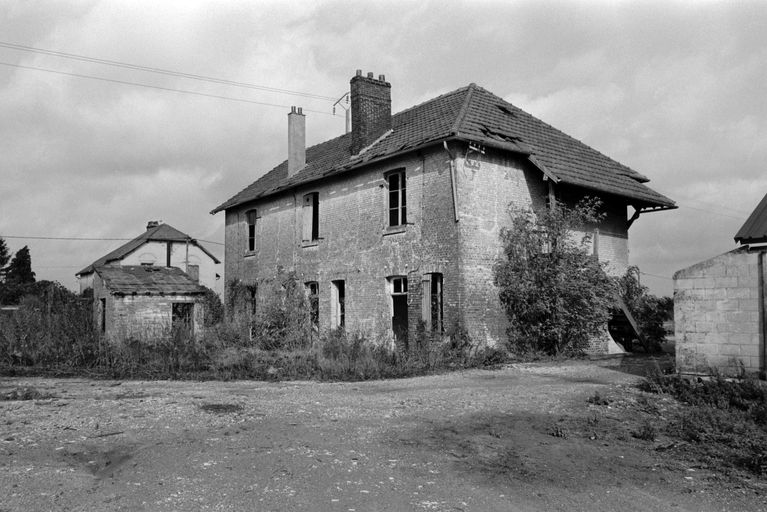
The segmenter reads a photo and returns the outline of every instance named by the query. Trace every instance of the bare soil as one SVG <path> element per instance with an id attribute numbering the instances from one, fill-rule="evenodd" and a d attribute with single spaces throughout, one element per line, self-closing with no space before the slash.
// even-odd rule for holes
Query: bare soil
<path id="1" fill-rule="evenodd" d="M 39 400 L 0 400 L 0 511 L 57 510 L 77 511 L 254 510 L 371 511 L 568 510 L 610 511 L 725 510 L 767 510 L 767 482 L 678 458 L 674 441 L 659 436 L 651 441 L 634 435 L 669 408 L 678 407 L 671 399 L 643 393 L 635 388 L 647 359 L 628 358 L 548 364 L 513 365 L 499 370 L 475 370 L 419 378 L 358 383 L 264 382 L 96 381 L 84 379 L 0 378 L 0 396 L 28 386 L 41 393 Z"/>

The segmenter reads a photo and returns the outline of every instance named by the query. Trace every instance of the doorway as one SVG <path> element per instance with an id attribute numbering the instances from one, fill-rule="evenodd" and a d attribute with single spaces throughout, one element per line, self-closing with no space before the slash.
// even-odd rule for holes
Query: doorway
<path id="1" fill-rule="evenodd" d="M 392 303 L 392 331 L 397 344 L 401 346 L 406 350 L 408 349 L 408 302 L 407 277 L 392 277 L 390 280 Z"/>

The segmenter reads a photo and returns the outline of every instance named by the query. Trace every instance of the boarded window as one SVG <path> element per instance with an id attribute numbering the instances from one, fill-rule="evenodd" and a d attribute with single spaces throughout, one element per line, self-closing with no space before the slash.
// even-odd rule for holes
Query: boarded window
<path id="1" fill-rule="evenodd" d="M 335 280 L 331 282 L 331 328 L 345 328 L 345 282 L 342 280 Z"/>
<path id="2" fill-rule="evenodd" d="M 407 224 L 407 217 L 406 212 L 407 208 L 406 189 L 406 177 L 404 169 L 389 173 L 386 178 L 388 185 L 388 192 L 389 196 L 388 200 L 389 210 L 389 226 L 399 226 Z"/>
<path id="3" fill-rule="evenodd" d="M 313 281 L 305 283 L 305 286 L 310 308 L 310 317 L 312 325 L 315 330 L 319 329 L 319 284 Z"/>
<path id="4" fill-rule="evenodd" d="M 187 274 L 190 278 L 191 279 L 196 282 L 199 283 L 199 265 L 187 265 Z"/>
<path id="5" fill-rule="evenodd" d="M 443 332 L 444 323 L 443 320 L 443 277 L 441 273 L 425 274 L 422 283 L 422 319 L 425 325 L 427 331 L 436 332 Z"/>
<path id="6" fill-rule="evenodd" d="M 313 241 L 319 239 L 319 194 L 314 192 L 304 195 L 302 213 L 302 241 Z"/>
<path id="7" fill-rule="evenodd" d="M 257 214 L 257 210 L 253 209 L 246 212 L 247 222 L 247 250 L 250 252 L 255 251 L 256 247 L 256 230 Z"/>

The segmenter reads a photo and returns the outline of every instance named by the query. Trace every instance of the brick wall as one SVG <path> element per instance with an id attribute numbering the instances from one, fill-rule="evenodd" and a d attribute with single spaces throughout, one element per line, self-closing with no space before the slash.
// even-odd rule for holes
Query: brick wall
<path id="1" fill-rule="evenodd" d="M 421 281 L 427 273 L 443 273 L 444 324 L 447 331 L 460 322 L 474 340 L 493 344 L 505 339 L 506 319 L 498 300 L 498 293 L 493 283 L 493 266 L 501 249 L 499 239 L 500 229 L 510 223 L 508 207 L 511 202 L 521 206 L 544 207 L 548 191 L 541 174 L 524 157 L 487 149 L 484 154 L 466 154 L 466 146 L 453 146 L 459 222 L 454 219 L 450 155 L 440 146 L 410 154 L 285 193 L 226 210 L 226 277 L 250 284 L 272 277 L 279 266 L 296 271 L 301 280 L 319 282 L 320 329 L 329 328 L 331 316 L 331 280 L 345 280 L 347 328 L 365 330 L 374 335 L 389 332 L 391 327 L 392 301 L 386 278 L 407 275 L 409 288 L 408 307 L 409 331 L 412 337 L 421 318 Z M 628 257 L 625 206 L 617 205 L 611 210 L 601 238 L 600 258 L 614 260 L 625 269 Z M 404 167 L 407 178 L 407 227 L 388 229 L 388 191 L 384 173 Z M 302 196 L 313 191 L 319 194 L 319 240 L 311 243 L 302 242 Z M 258 209 L 256 229 L 257 245 L 254 251 L 247 252 L 247 210 Z"/>
<path id="2" fill-rule="evenodd" d="M 738 373 L 741 364 L 748 371 L 755 372 L 761 370 L 760 351 L 762 323 L 760 319 L 760 302 L 758 252 L 750 252 L 745 249 L 739 249 L 715 257 L 677 272 L 674 276 L 674 302 L 677 368 L 683 372 L 698 373 L 708 373 L 712 368 L 726 374 Z"/>

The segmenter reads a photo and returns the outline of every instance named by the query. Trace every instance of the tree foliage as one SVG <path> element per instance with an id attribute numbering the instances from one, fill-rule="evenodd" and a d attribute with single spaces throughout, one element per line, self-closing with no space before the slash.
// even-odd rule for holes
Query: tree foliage
<path id="1" fill-rule="evenodd" d="M 0 237 L 0 269 L 2 269 L 8 262 L 10 258 L 10 252 L 6 243 L 4 239 Z"/>
<path id="2" fill-rule="evenodd" d="M 16 284 L 29 284 L 35 282 L 35 274 L 32 270 L 31 265 L 31 258 L 28 246 L 24 246 L 23 248 L 17 251 L 6 270 L 6 282 Z"/>
<path id="3" fill-rule="evenodd" d="M 673 318 L 673 299 L 669 297 L 658 297 L 649 293 L 649 289 L 640 283 L 639 277 L 640 273 L 639 268 L 635 266 L 630 266 L 624 275 L 617 280 L 620 295 L 637 323 L 643 339 L 643 347 L 646 352 L 654 352 L 660 350 L 660 345 L 665 339 L 665 331 L 663 327 L 664 322 Z"/>
<path id="4" fill-rule="evenodd" d="M 571 208 L 562 205 L 536 212 L 510 206 L 511 226 L 500 231 L 503 251 L 494 268 L 494 281 L 499 290 L 500 300 L 510 322 L 508 332 L 510 347 L 521 351 L 533 350 L 553 354 L 581 351 L 588 346 L 590 340 L 601 333 L 609 318 L 609 312 L 614 300 L 615 288 L 613 281 L 606 275 L 603 266 L 590 252 L 590 236 L 586 231 L 587 227 L 598 224 L 601 219 L 598 200 L 586 199 Z"/>

